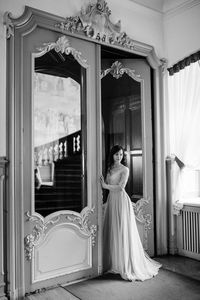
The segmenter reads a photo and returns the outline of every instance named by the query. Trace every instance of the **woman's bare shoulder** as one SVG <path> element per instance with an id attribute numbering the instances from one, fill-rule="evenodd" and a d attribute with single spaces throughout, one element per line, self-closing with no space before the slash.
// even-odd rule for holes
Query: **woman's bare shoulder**
<path id="1" fill-rule="evenodd" d="M 126 166 L 122 165 L 122 172 L 126 174 L 129 173 L 129 168 Z"/>

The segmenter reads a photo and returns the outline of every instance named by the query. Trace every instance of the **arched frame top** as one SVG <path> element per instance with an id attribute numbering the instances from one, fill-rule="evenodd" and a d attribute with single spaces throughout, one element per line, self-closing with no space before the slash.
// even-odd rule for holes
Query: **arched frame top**
<path id="1" fill-rule="evenodd" d="M 63 54 L 69 55 L 71 54 L 82 67 L 86 69 L 87 68 L 90 66 L 87 64 L 87 60 L 83 58 L 81 52 L 70 46 L 70 45 L 69 41 L 65 35 L 63 35 L 55 42 L 44 43 L 42 47 L 37 48 L 37 49 L 39 52 L 38 53 L 34 53 L 34 57 L 40 57 L 52 50 L 54 49 L 58 54 L 59 52 Z"/>
<path id="2" fill-rule="evenodd" d="M 121 31 L 121 21 L 119 21 L 115 24 L 112 23 L 110 19 L 111 12 L 107 4 L 104 0 L 97 0 L 97 3 L 93 4 L 88 4 L 87 8 L 82 8 L 79 14 L 80 15 L 67 17 L 65 19 L 31 7 L 26 6 L 23 14 L 18 18 L 13 18 L 11 14 L 8 11 L 4 16 L 4 23 L 7 29 L 7 39 L 14 35 L 15 29 L 24 27 L 31 23 L 33 27 L 42 25 L 44 27 L 59 32 L 86 40 L 92 41 L 98 44 L 108 46 L 119 49 L 145 57 L 152 68 L 155 69 L 160 66 L 165 67 L 166 63 L 166 59 L 159 59 L 155 52 L 155 50 L 153 46 L 134 40 L 125 33 Z"/>

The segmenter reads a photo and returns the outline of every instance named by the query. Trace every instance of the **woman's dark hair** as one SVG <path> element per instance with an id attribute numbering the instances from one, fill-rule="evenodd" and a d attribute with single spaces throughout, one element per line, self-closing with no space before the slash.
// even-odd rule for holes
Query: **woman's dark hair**
<path id="1" fill-rule="evenodd" d="M 116 146 L 113 146 L 110 152 L 108 159 L 108 165 L 107 172 L 110 172 L 110 170 L 112 166 L 114 163 L 113 155 L 117 153 L 121 150 L 123 151 L 123 157 L 121 163 L 122 164 L 126 166 L 126 157 L 125 152 L 122 146 L 118 145 L 114 145 Z"/>

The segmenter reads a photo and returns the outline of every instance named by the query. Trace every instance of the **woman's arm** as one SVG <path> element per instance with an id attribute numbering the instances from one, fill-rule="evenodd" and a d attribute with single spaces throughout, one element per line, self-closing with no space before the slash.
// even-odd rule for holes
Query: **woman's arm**
<path id="1" fill-rule="evenodd" d="M 115 185 L 112 185 L 108 184 L 104 181 L 104 177 L 102 176 L 101 175 L 100 180 L 102 188 L 107 189 L 111 191 L 122 191 L 125 187 L 128 180 L 129 174 L 129 169 L 127 168 L 125 168 L 122 173 L 121 178 L 119 184 Z"/>

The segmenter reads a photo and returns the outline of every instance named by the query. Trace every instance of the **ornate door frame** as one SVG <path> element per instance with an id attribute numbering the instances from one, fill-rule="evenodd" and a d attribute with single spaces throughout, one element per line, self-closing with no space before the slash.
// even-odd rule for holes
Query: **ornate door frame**
<path id="1" fill-rule="evenodd" d="M 151 96 L 151 88 L 150 67 L 144 59 L 121 59 L 116 61 L 109 66 L 106 65 L 106 69 L 103 69 L 101 73 L 101 78 L 104 78 L 107 74 L 111 74 L 113 78 L 117 79 L 121 78 L 126 73 L 131 79 L 140 84 L 140 94 L 141 116 L 141 140 L 142 144 L 141 148 L 142 168 L 142 184 L 143 182 L 142 194 L 135 204 L 133 201 L 132 203 L 136 218 L 141 240 L 144 248 L 150 256 L 154 256 L 155 252 L 154 245 L 154 209 L 153 180 L 152 139 Z M 125 133 L 124 141 L 126 144 L 125 148 L 127 151 L 127 163 L 130 163 L 132 151 L 126 147 L 130 148 L 130 134 Z M 124 112 L 127 104 L 120 102 L 118 110 Z M 112 108 L 112 113 L 114 113 L 114 108 Z M 124 123 L 124 130 L 126 126 Z M 130 171 L 131 175 L 131 169 L 129 165 Z M 119 122 L 118 118 L 116 122 Z M 131 194 L 129 194 L 129 195 L 131 199 Z"/>
<path id="2" fill-rule="evenodd" d="M 165 192 L 165 178 L 164 141 L 163 111 L 164 107 L 162 101 L 164 97 L 163 86 L 163 73 L 165 69 L 166 60 L 157 58 L 154 48 L 149 45 L 135 41 L 122 31 L 120 21 L 115 24 L 112 23 L 110 19 L 111 12 L 104 0 L 98 0 L 96 4 L 89 4 L 87 8 L 81 11 L 79 16 L 63 18 L 51 15 L 45 12 L 32 8 L 26 6 L 23 15 L 19 18 L 15 19 L 8 12 L 5 16 L 5 24 L 7 28 L 8 47 L 7 45 L 9 59 L 8 76 L 9 87 L 7 95 L 9 118 L 8 128 L 9 132 L 7 143 L 8 143 L 9 172 L 8 193 L 8 207 L 9 211 L 8 222 L 8 249 L 10 249 L 8 260 L 8 280 L 10 283 L 8 288 L 11 299 L 15 299 L 21 295 L 24 295 L 24 275 L 21 271 L 22 266 L 18 269 L 16 265 L 23 266 L 23 257 L 24 253 L 20 253 L 24 246 L 24 231 L 20 224 L 21 212 L 23 208 L 20 204 L 16 211 L 15 202 L 15 195 L 21 196 L 21 191 L 22 183 L 20 179 L 20 166 L 22 157 L 18 151 L 18 157 L 15 156 L 16 147 L 19 152 L 19 147 L 22 142 L 18 134 L 23 128 L 21 123 L 16 123 L 15 114 L 21 114 L 19 108 L 15 104 L 15 97 L 18 97 L 23 86 L 19 85 L 15 90 L 14 65 L 14 51 L 15 47 L 19 47 L 19 43 L 14 38 L 16 30 L 23 36 L 27 34 L 37 26 L 50 29 L 58 33 L 80 38 L 85 41 L 93 41 L 96 45 L 96 50 L 100 57 L 100 45 L 106 45 L 140 55 L 146 58 L 153 70 L 154 100 L 154 134 L 155 142 L 154 147 L 155 185 L 157 236 L 157 253 L 162 252 L 162 243 L 165 242 L 162 232 L 164 229 L 160 215 L 163 199 L 166 197 Z M 100 87 L 97 86 L 97 95 L 96 99 L 97 103 L 97 117 L 96 131 L 97 150 L 101 148 L 101 118 L 98 107 L 100 106 Z M 101 174 L 101 151 L 98 150 L 97 159 L 97 165 Z M 101 205 L 99 200 L 98 213 L 98 226 L 101 227 Z M 101 270 L 101 247 L 98 245 L 99 269 L 99 273 Z M 99 186 L 97 188 L 97 195 L 101 200 L 101 190 Z M 100 58 L 98 58 L 95 66 L 100 70 Z M 97 240 L 101 241 L 101 229 Z M 100 72 L 96 79 L 100 81 Z M 17 147 L 15 144 L 16 138 L 18 140 Z M 27 28 L 23 33 L 23 27 Z"/>

